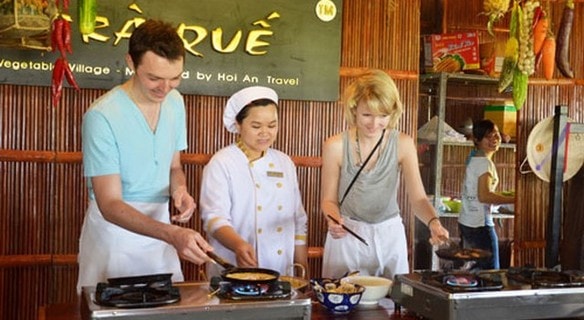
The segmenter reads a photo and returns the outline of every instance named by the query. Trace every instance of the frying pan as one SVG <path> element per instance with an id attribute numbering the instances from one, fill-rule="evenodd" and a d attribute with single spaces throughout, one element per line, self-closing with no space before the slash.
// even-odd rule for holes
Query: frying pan
<path id="1" fill-rule="evenodd" d="M 281 281 L 289 282 L 293 289 L 297 290 L 302 291 L 310 284 L 309 280 L 305 279 L 306 275 L 306 270 L 303 265 L 298 263 L 294 263 L 293 268 L 292 276 L 284 275 L 280 276 L 279 279 Z M 299 276 L 296 276 L 296 270 L 297 268 L 300 272 Z"/>
<path id="2" fill-rule="evenodd" d="M 162 283 L 166 282 L 170 283 L 171 279 L 172 273 L 163 273 L 159 274 L 145 275 L 124 277 L 112 278 L 107 278 L 109 286 L 129 286 L 139 284 L 147 284 L 158 283 L 158 282 Z"/>
<path id="3" fill-rule="evenodd" d="M 480 249 L 472 249 L 453 247 L 449 247 L 447 248 L 442 248 L 435 251 L 436 255 L 440 258 L 447 260 L 458 261 L 473 261 L 487 259 L 491 257 L 492 253 L 488 251 Z"/>
<path id="4" fill-rule="evenodd" d="M 277 281 L 280 275 L 278 271 L 264 268 L 242 267 L 237 267 L 227 261 L 219 256 L 212 252 L 207 252 L 207 255 L 225 269 L 221 272 L 221 276 L 225 281 L 229 281 L 234 283 L 255 285 L 260 284 L 268 284 Z M 257 278 L 241 278 L 237 276 L 242 274 L 251 275 L 257 275 Z"/>

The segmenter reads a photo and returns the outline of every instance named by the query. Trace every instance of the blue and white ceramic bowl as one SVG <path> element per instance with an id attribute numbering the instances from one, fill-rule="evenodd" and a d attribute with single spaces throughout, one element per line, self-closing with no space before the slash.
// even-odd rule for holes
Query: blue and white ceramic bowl
<path id="1" fill-rule="evenodd" d="M 350 312 L 358 305 L 365 290 L 363 286 L 353 284 L 355 291 L 348 293 L 332 291 L 327 291 L 327 283 L 330 283 L 335 280 L 323 278 L 310 280 L 315 296 L 319 303 L 335 314 L 346 314 Z M 341 282 L 335 281 L 339 284 Z"/>

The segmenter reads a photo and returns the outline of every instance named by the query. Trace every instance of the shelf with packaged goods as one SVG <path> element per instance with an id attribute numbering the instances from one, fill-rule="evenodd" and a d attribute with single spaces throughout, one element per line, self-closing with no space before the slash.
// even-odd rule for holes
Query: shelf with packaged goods
<path id="1" fill-rule="evenodd" d="M 474 145 L 472 141 L 443 141 L 443 145 L 446 146 L 452 146 L 469 147 L 473 147 Z M 500 148 L 508 149 L 512 149 L 516 150 L 516 144 L 514 143 L 501 143 Z M 418 139 L 418 144 L 427 144 L 432 145 L 438 143 L 435 141 L 426 140 L 422 139 Z"/>
<path id="2" fill-rule="evenodd" d="M 498 78 L 491 77 L 486 75 L 468 74 L 462 73 L 427 73 L 419 76 L 421 82 L 427 81 L 431 81 L 433 82 L 445 80 L 445 81 L 460 82 L 464 83 L 465 82 L 475 84 L 479 83 L 490 84 L 498 84 Z"/>
<path id="3" fill-rule="evenodd" d="M 427 188 L 427 192 L 436 195 L 436 199 L 440 199 L 442 192 L 442 173 L 444 150 L 445 146 L 473 147 L 472 141 L 445 141 L 446 114 L 448 109 L 464 110 L 448 115 L 456 117 L 475 115 L 473 120 L 478 120 L 479 116 L 483 117 L 483 107 L 487 105 L 489 101 L 501 101 L 510 99 L 510 93 L 499 93 L 497 89 L 498 78 L 482 75 L 458 73 L 429 73 L 420 75 L 419 79 L 420 85 L 420 105 L 419 124 L 430 120 L 434 114 L 438 119 L 436 126 L 436 139 L 431 140 L 423 139 L 418 139 L 418 145 L 426 144 L 434 147 L 433 160 L 431 161 L 433 180 Z M 515 150 L 515 143 L 503 143 L 500 148 Z M 435 199 L 433 204 L 437 209 L 440 203 Z M 427 106 L 422 106 L 425 102 L 424 98 L 427 98 Z M 425 110 L 428 114 L 424 115 Z M 482 106 L 479 110 L 478 106 Z M 427 119 L 423 119 L 425 115 Z"/>

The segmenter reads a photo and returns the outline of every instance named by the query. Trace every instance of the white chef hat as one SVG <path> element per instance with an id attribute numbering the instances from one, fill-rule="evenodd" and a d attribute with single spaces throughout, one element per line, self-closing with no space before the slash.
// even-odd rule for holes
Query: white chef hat
<path id="1" fill-rule="evenodd" d="M 252 86 L 240 90 L 232 95 L 227 102 L 224 110 L 223 121 L 225 128 L 230 132 L 237 133 L 236 120 L 237 114 L 247 105 L 253 101 L 261 99 L 268 99 L 277 104 L 278 102 L 278 95 L 273 89 L 261 86 Z"/>

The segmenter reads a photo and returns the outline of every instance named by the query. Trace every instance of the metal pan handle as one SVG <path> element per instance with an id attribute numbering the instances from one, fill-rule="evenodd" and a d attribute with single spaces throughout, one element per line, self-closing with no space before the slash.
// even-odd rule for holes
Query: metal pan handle
<path id="1" fill-rule="evenodd" d="M 235 267 L 236 266 L 228 262 L 223 258 L 214 253 L 214 252 L 209 251 L 205 253 L 212 259 L 212 260 L 226 269 L 234 269 Z"/>

